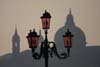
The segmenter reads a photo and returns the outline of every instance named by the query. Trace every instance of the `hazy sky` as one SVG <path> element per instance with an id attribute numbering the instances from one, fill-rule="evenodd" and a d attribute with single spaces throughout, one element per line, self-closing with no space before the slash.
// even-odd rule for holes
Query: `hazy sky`
<path id="1" fill-rule="evenodd" d="M 41 30 L 41 24 L 40 17 L 43 13 L 45 9 L 49 11 L 47 12 L 50 12 L 52 16 L 51 25 L 51 27 L 49 31 L 49 40 L 54 40 L 54 36 L 57 30 L 65 24 L 67 14 L 69 13 L 69 8 L 73 9 L 72 10 L 72 13 L 74 17 L 74 21 L 76 25 L 77 26 L 83 30 L 86 36 L 86 41 L 88 42 L 87 46 L 93 46 L 98 45 L 100 46 L 100 13 L 100 0 L 0 0 L 0 55 L 11 52 L 12 46 L 12 37 L 14 33 L 15 29 L 15 26 L 17 26 L 18 32 L 20 36 L 21 44 L 21 51 L 24 50 L 29 49 L 28 46 L 26 38 L 25 38 L 30 29 L 36 28 L 36 29 L 38 33 L 40 28 Z M 43 29 L 42 32 L 43 34 Z M 43 35 L 44 37 L 44 34 Z"/>

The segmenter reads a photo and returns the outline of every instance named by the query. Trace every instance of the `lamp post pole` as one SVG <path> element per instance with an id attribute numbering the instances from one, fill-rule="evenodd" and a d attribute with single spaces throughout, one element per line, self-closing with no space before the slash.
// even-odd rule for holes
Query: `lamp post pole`
<path id="1" fill-rule="evenodd" d="M 48 67 L 48 47 L 49 49 L 48 42 L 48 37 L 47 39 L 48 30 L 45 30 L 45 46 L 44 47 L 45 51 L 44 49 L 45 53 L 44 51 L 45 58 L 44 56 L 45 60 L 45 67 Z"/>

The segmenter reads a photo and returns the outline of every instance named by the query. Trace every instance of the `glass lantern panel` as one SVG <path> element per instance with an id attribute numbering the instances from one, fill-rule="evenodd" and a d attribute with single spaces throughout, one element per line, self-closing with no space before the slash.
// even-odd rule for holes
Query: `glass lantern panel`
<path id="1" fill-rule="evenodd" d="M 69 37 L 64 37 L 64 46 L 66 47 L 70 47 L 71 45 L 71 41 Z"/>
<path id="2" fill-rule="evenodd" d="M 46 18 L 42 18 L 42 20 L 41 18 L 42 22 L 46 22 Z"/>
<path id="3" fill-rule="evenodd" d="M 26 39 L 28 40 L 29 48 L 31 48 L 31 38 L 29 37 Z"/>
<path id="4" fill-rule="evenodd" d="M 32 37 L 32 45 L 33 47 L 37 47 L 38 43 L 38 37 Z"/>
<path id="5" fill-rule="evenodd" d="M 46 18 L 42 18 L 42 28 L 45 29 L 46 27 Z"/>
<path id="6" fill-rule="evenodd" d="M 47 22 L 48 22 L 47 28 L 51 27 L 50 26 L 50 18 L 47 18 Z"/>

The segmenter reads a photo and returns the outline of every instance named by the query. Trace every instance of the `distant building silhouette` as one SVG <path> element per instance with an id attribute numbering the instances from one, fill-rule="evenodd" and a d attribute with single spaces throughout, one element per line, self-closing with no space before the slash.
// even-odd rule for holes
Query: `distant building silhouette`
<path id="1" fill-rule="evenodd" d="M 38 41 L 39 45 L 44 39 L 42 35 L 41 30 L 39 30 L 39 34 L 40 38 L 39 36 L 39 43 Z"/>
<path id="2" fill-rule="evenodd" d="M 15 28 L 15 32 L 12 38 L 12 51 L 13 55 L 18 55 L 20 52 L 20 38 L 17 31 L 17 28 Z"/>
<path id="3" fill-rule="evenodd" d="M 72 14 L 72 12 L 70 8 L 69 10 L 69 14 L 67 15 L 65 25 L 58 30 L 55 35 L 55 39 L 54 37 L 55 42 L 59 48 L 60 49 L 64 47 L 63 45 L 64 45 L 63 39 L 62 35 L 64 35 L 68 28 L 70 30 L 74 36 L 72 42 L 72 48 L 81 48 L 86 47 L 86 38 L 84 33 L 80 28 L 75 25 L 74 18 Z"/>

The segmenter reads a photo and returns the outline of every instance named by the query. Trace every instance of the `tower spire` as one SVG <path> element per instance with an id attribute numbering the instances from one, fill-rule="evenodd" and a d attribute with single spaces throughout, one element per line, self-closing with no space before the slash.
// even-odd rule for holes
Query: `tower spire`
<path id="1" fill-rule="evenodd" d="M 17 25 L 15 28 L 15 32 L 17 35 Z"/>
<path id="2" fill-rule="evenodd" d="M 12 38 L 12 52 L 14 56 L 17 56 L 20 52 L 20 38 L 17 31 L 17 25 L 15 28 L 14 34 Z"/>
<path id="3" fill-rule="evenodd" d="M 69 8 L 69 13 L 71 16 L 71 8 Z"/>

